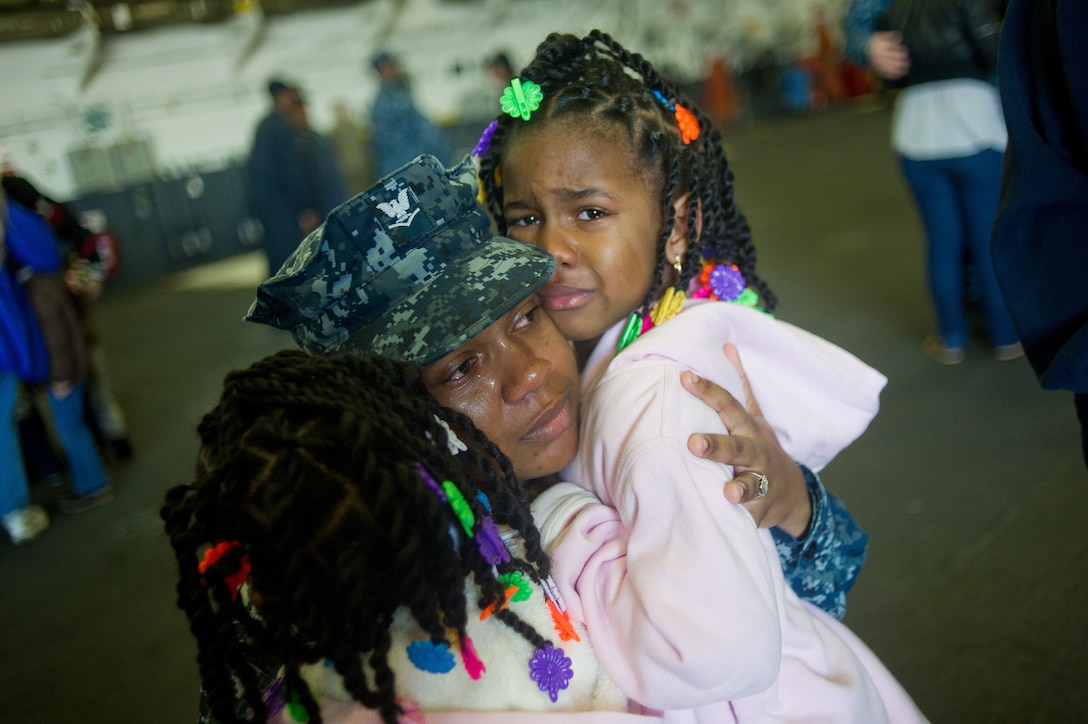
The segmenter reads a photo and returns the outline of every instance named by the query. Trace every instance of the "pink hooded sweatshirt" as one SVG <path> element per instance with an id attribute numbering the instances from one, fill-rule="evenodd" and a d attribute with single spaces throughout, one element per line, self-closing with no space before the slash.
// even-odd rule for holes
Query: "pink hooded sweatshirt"
<path id="1" fill-rule="evenodd" d="M 552 487 L 533 502 L 534 515 L 553 561 L 553 575 L 573 620 L 584 623 L 603 667 L 626 695 L 670 722 L 921 722 L 926 720 L 904 690 L 870 650 L 840 622 L 801 600 L 785 582 L 770 532 L 758 529 L 746 509 L 726 502 L 721 485 L 732 476 L 730 467 L 693 457 L 686 448 L 689 435 L 723 428 L 716 413 L 682 388 L 679 376 L 685 368 L 714 381 L 744 400 L 739 376 L 721 353 L 725 342 L 737 344 L 754 394 L 788 454 L 817 471 L 864 431 L 877 411 L 885 378 L 850 354 L 820 338 L 755 310 L 728 303 L 690 302 L 677 317 L 648 332 L 613 359 L 621 324 L 604 335 L 584 373 L 579 454 L 563 475 L 569 482 Z"/>

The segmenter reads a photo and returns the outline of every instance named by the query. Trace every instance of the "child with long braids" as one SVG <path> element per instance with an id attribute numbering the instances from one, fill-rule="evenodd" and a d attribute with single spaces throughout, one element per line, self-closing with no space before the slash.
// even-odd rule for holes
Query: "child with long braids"
<path id="1" fill-rule="evenodd" d="M 606 34 L 596 31 L 586 37 L 551 34 L 502 97 L 503 113 L 477 145 L 482 197 L 506 235 L 549 251 L 557 270 L 538 294 L 556 325 L 578 348 L 583 362 L 581 431 L 577 458 L 560 476 L 581 486 L 562 483 L 542 493 L 533 506 L 560 591 L 587 629 L 606 668 L 628 696 L 651 708 L 676 711 L 676 721 L 919 721 L 925 719 L 891 674 L 848 628 L 796 594 L 845 562 L 846 594 L 864 550 L 806 571 L 808 577 L 785 582 L 775 545 L 803 558 L 821 550 L 819 541 L 806 540 L 809 516 L 784 519 L 773 533 L 757 529 L 747 510 L 722 504 L 715 485 L 723 468 L 689 456 L 687 439 L 710 422 L 680 384 L 682 369 L 712 380 L 742 399 L 754 392 L 767 419 L 809 483 L 813 520 L 824 514 L 852 521 L 813 474 L 864 431 L 877 410 L 884 377 L 842 349 L 773 317 L 775 298 L 758 274 L 751 232 L 734 199 L 733 176 L 714 125 L 644 58 L 627 50 Z M 747 374 L 721 360 L 723 344 L 739 347 Z M 761 492 L 777 482 L 755 472 Z"/>
<path id="2" fill-rule="evenodd" d="M 549 583 L 549 560 L 540 548 L 525 496 L 506 457 L 463 415 L 439 406 L 425 389 L 415 366 L 385 358 L 350 355 L 314 356 L 287 350 L 227 376 L 219 403 L 199 424 L 201 446 L 195 482 L 170 489 L 161 512 L 179 565 L 178 600 L 197 640 L 200 674 L 214 721 L 489 722 L 510 721 L 508 714 L 459 718 L 453 710 L 516 711 L 614 711 L 616 722 L 628 721 L 627 701 L 601 671 L 583 632 L 558 611 Z"/>
<path id="3" fill-rule="evenodd" d="M 552 34 L 516 81 L 523 105 L 512 87 L 503 98 L 505 112 L 489 127 L 476 149 L 483 197 L 504 234 L 552 253 L 557 271 L 539 293 L 543 307 L 579 352 L 585 397 L 609 367 L 647 358 L 666 358 L 740 393 L 740 374 L 720 356 L 724 343 L 740 345 L 756 396 L 786 449 L 802 465 L 755 472 L 762 491 L 771 481 L 799 498 L 784 517 L 766 519 L 787 564 L 817 555 L 823 558 L 817 565 L 787 565 L 792 588 L 840 619 L 845 614 L 845 599 L 864 560 L 867 538 L 840 502 L 824 488 L 815 472 L 865 429 L 877 409 L 883 377 L 837 347 L 769 317 L 776 299 L 755 270 L 756 252 L 749 227 L 734 198 L 734 179 L 716 127 L 644 58 L 625 49 L 606 34 L 595 31 L 585 38 Z M 641 336 L 659 325 L 651 347 Z M 663 325 L 683 308 L 677 324 Z M 708 300 L 732 301 L 736 304 L 702 304 Z"/>

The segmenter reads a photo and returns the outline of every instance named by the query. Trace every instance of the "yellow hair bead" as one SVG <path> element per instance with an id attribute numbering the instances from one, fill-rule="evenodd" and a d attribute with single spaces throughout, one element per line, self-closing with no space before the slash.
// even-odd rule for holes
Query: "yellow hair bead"
<path id="1" fill-rule="evenodd" d="M 685 293 L 672 287 L 670 287 L 659 301 L 654 306 L 651 312 L 651 319 L 656 327 L 660 325 L 674 317 L 681 309 L 686 299 Z"/>

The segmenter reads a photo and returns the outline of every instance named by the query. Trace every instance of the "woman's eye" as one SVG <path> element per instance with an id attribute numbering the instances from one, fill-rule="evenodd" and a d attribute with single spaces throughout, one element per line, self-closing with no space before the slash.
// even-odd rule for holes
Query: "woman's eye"
<path id="1" fill-rule="evenodd" d="M 472 368 L 474 361 L 472 357 L 464 361 L 453 370 L 450 375 L 446 378 L 445 383 L 455 383 L 468 376 Z"/>
<path id="2" fill-rule="evenodd" d="M 530 308 L 523 314 L 519 316 L 514 326 L 515 330 L 523 329 L 532 325 L 537 319 L 541 307 L 537 305 Z"/>

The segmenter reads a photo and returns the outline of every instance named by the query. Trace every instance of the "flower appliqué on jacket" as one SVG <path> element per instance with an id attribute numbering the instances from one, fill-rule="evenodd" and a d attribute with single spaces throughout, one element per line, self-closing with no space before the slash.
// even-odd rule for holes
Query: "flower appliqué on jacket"
<path id="1" fill-rule="evenodd" d="M 407 648 L 408 658 L 416 668 L 431 673 L 445 674 L 452 670 L 455 665 L 454 655 L 450 651 L 450 646 L 447 642 L 435 643 L 429 640 L 413 641 Z"/>

